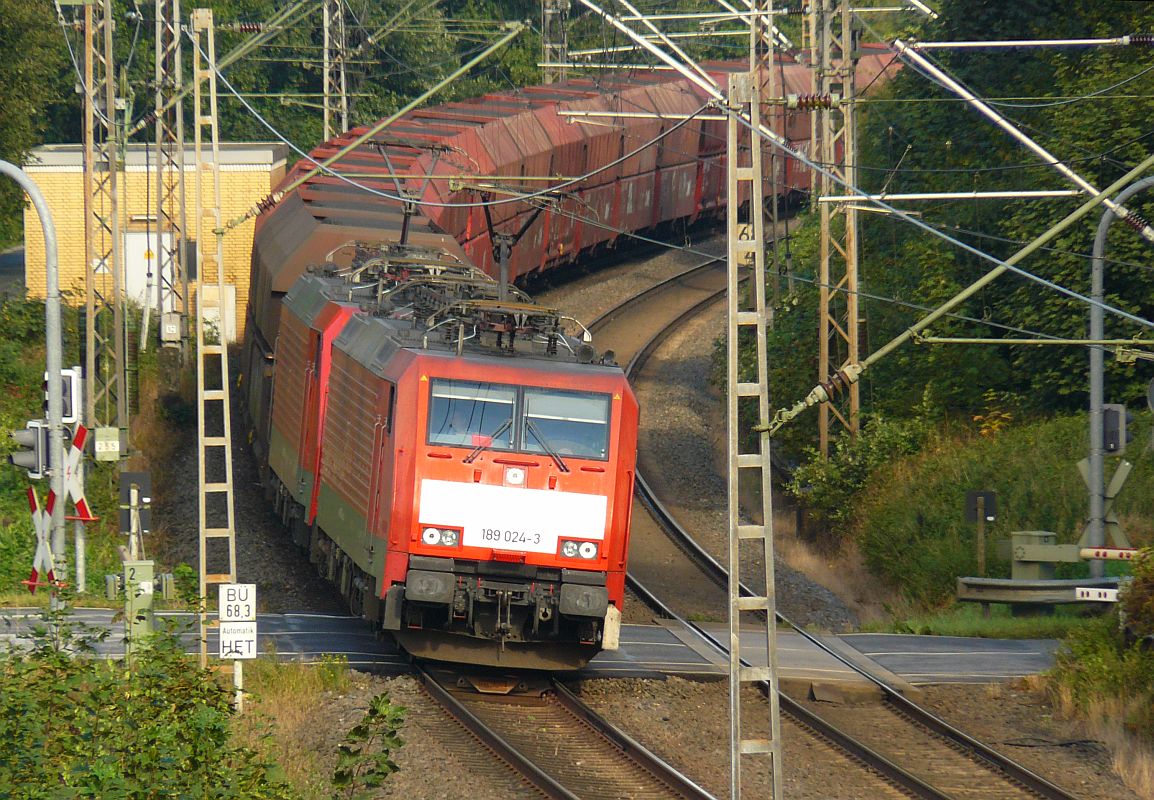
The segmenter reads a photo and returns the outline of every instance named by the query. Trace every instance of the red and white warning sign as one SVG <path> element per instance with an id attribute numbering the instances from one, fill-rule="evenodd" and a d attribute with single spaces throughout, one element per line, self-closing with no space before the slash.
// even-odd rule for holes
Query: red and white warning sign
<path id="1" fill-rule="evenodd" d="M 31 485 L 28 489 L 29 505 L 37 540 L 37 544 L 32 569 L 29 580 L 25 582 L 30 592 L 34 594 L 38 585 L 51 584 L 55 581 L 54 562 L 49 540 L 52 512 L 55 502 L 55 495 L 50 491 L 47 499 L 46 508 L 42 509 L 35 489 Z"/>
<path id="2" fill-rule="evenodd" d="M 83 451 L 89 431 L 85 426 L 78 424 L 69 449 L 64 459 L 65 464 L 64 481 L 65 494 L 75 503 L 77 514 L 75 519 L 81 522 L 92 522 L 99 519 L 92 514 L 84 495 L 84 488 L 80 478 L 80 468 Z"/>

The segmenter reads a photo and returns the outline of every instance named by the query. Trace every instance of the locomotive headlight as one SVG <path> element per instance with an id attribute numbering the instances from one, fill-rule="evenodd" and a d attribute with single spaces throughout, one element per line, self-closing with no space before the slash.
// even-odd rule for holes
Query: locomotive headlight
<path id="1" fill-rule="evenodd" d="M 441 529 L 433 527 L 427 527 L 422 530 L 421 540 L 423 544 L 429 546 L 452 547 L 456 547 L 460 540 L 460 531 L 452 529 Z"/>
<path id="2" fill-rule="evenodd" d="M 597 542 L 585 541 L 561 540 L 560 555 L 566 558 L 596 559 L 599 549 Z"/>

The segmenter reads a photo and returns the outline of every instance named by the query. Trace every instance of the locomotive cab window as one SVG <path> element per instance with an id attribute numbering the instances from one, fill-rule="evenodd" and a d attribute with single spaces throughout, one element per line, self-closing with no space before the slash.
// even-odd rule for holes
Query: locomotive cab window
<path id="1" fill-rule="evenodd" d="M 482 445 L 495 449 L 506 450 L 512 449 L 514 431 L 513 422 L 515 391 L 513 387 L 480 382 L 441 380 L 433 380 L 431 388 L 429 415 L 428 443 L 435 444 L 474 447 Z"/>
<path id="2" fill-rule="evenodd" d="M 523 450 L 536 453 L 551 452 L 583 458 L 608 459 L 610 401 L 607 395 L 539 388 L 525 388 L 524 393 L 525 408 L 522 424 L 521 441 Z"/>
<path id="3" fill-rule="evenodd" d="M 428 444 L 545 454 L 603 460 L 608 458 L 611 405 L 609 395 L 538 387 L 520 387 L 480 382 L 434 379 L 429 390 Z"/>

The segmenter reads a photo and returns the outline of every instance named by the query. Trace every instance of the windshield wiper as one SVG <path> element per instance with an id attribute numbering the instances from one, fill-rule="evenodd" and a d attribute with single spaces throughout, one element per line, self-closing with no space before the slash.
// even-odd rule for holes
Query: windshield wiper
<path id="1" fill-rule="evenodd" d="M 551 457 L 562 472 L 568 473 L 570 470 L 560 456 L 548 443 L 544 437 L 539 431 L 534 423 L 530 420 L 526 419 L 526 428 L 538 441 L 547 454 Z"/>
<path id="2" fill-rule="evenodd" d="M 499 436 L 509 429 L 512 424 L 512 417 L 510 417 L 489 436 L 488 441 L 477 446 L 463 459 L 463 463 L 471 463 L 478 457 L 480 453 L 492 446 L 494 440 Z"/>

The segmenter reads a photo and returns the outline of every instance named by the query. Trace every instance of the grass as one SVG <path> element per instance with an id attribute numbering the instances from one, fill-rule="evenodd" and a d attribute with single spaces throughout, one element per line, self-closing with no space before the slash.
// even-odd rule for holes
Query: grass
<path id="1" fill-rule="evenodd" d="M 794 514 L 778 513 L 775 517 L 775 553 L 790 567 L 830 590 L 855 614 L 861 624 L 878 624 L 890 618 L 889 609 L 901 600 L 896 592 L 880 583 L 868 570 L 854 540 L 843 541 L 835 551 L 830 547 L 815 546 L 798 536 Z"/>
<path id="2" fill-rule="evenodd" d="M 1057 607 L 1052 615 L 1024 616 L 1013 616 L 1009 606 L 1004 604 L 991 604 L 989 617 L 983 616 L 980 604 L 960 603 L 944 609 L 935 611 L 900 613 L 883 622 L 876 621 L 863 624 L 861 630 L 869 632 L 906 633 L 930 635 L 1014 639 L 1055 639 L 1062 638 L 1095 622 L 1099 615 L 1094 612 L 1072 607 Z"/>
<path id="3" fill-rule="evenodd" d="M 235 727 L 238 743 L 258 750 L 266 757 L 283 767 L 285 778 L 302 798 L 308 800 L 332 797 L 331 777 L 335 762 L 335 740 L 329 748 L 317 749 L 317 726 L 332 727 L 331 699 L 349 689 L 350 677 L 347 663 L 343 658 L 326 656 L 320 664 L 313 665 L 262 658 L 246 662 L 244 670 L 245 686 L 248 696 L 245 714 L 236 720 Z"/>
<path id="4" fill-rule="evenodd" d="M 1057 656 L 1055 667 L 1045 679 L 1045 686 L 1059 711 L 1068 717 L 1077 719 L 1087 732 L 1105 742 L 1111 749 L 1115 768 L 1126 784 L 1140 796 L 1154 797 L 1154 649 L 1127 641 L 1120 631 L 1117 615 L 1111 614 L 1075 632 L 1064 644 Z"/>

